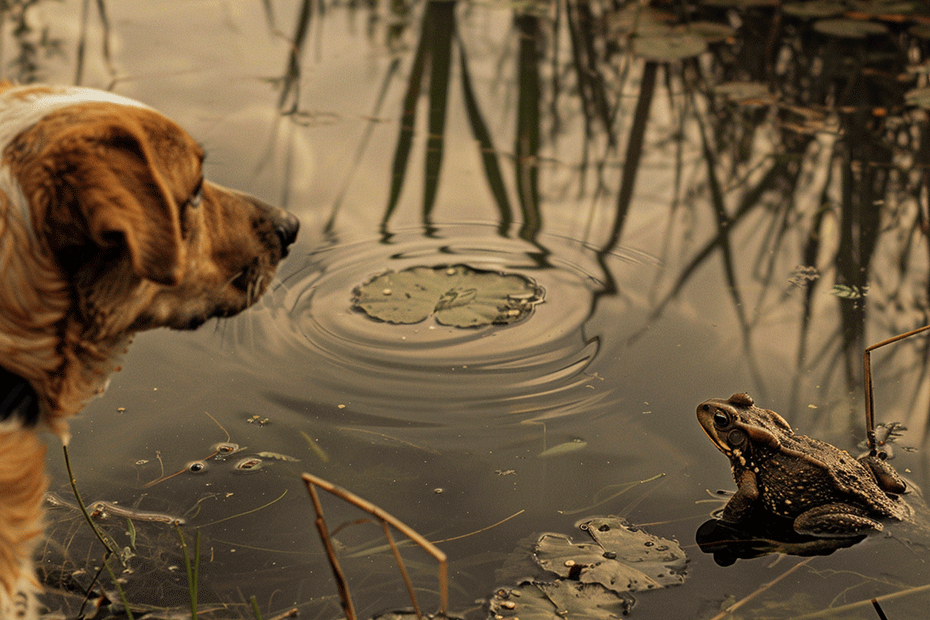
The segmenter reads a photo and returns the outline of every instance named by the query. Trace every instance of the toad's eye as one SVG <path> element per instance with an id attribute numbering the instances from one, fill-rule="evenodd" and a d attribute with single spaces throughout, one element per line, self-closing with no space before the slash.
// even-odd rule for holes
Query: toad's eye
<path id="1" fill-rule="evenodd" d="M 729 419 L 725 412 L 718 411 L 714 414 L 713 419 L 715 426 L 722 428 L 726 427 L 729 423 Z"/>

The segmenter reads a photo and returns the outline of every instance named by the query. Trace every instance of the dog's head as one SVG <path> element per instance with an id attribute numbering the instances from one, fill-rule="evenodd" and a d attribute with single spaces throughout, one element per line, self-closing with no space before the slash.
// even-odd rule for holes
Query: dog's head
<path id="1" fill-rule="evenodd" d="M 0 92 L 0 111 L 38 118 L 14 134 L 0 122 L 0 139 L 11 133 L 0 154 L 0 181 L 7 220 L 22 226 L 8 226 L 25 246 L 13 261 L 26 292 L 0 293 L 0 306 L 11 297 L 25 316 L 16 329 L 33 331 L 34 340 L 56 338 L 25 373 L 22 362 L 12 369 L 35 383 L 36 369 L 63 385 L 38 387 L 37 392 L 73 393 L 82 403 L 92 375 L 107 375 L 109 359 L 122 350 L 132 332 L 158 327 L 193 329 L 211 318 L 235 315 L 256 301 L 271 281 L 275 268 L 297 236 L 297 218 L 254 198 L 204 180 L 204 151 L 184 130 L 163 115 L 134 101 L 104 93 L 74 89 L 45 90 L 41 87 Z M 61 402 L 65 411 L 75 404 Z M 23 346 L 36 349 L 35 341 Z"/>
<path id="2" fill-rule="evenodd" d="M 268 284 L 276 266 L 297 235 L 297 218 L 246 195 L 228 190 L 203 179 L 203 149 L 175 123 L 151 109 L 114 103 L 87 103 L 61 108 L 13 140 L 2 156 L 33 210 L 33 227 L 55 257 L 58 266 L 75 287 L 88 323 L 99 319 L 93 314 L 119 306 L 121 316 L 107 319 L 108 329 L 136 331 L 160 326 L 194 328 L 211 317 L 235 314 L 256 300 Z"/>

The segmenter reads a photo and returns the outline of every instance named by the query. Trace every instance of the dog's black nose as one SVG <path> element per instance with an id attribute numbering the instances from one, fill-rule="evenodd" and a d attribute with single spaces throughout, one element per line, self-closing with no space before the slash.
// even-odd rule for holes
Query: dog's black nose
<path id="1" fill-rule="evenodd" d="M 275 231 L 282 245 L 282 249 L 286 249 L 295 242 L 299 229 L 299 221 L 297 217 L 290 213 L 285 211 L 279 211 L 275 219 L 274 226 Z"/>

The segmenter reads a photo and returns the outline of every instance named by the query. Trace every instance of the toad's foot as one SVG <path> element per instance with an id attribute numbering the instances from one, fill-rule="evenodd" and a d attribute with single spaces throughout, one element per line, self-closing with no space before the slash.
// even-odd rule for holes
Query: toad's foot
<path id="1" fill-rule="evenodd" d="M 833 503 L 813 508 L 799 515 L 795 520 L 793 526 L 797 533 L 821 537 L 850 537 L 879 532 L 883 530 L 883 524 L 867 516 L 866 511 L 861 508 L 851 505 L 839 503 Z"/>

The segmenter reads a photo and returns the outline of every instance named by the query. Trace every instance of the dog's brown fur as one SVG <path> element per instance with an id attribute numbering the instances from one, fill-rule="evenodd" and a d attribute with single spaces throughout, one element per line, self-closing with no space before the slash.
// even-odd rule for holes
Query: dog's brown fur
<path id="1" fill-rule="evenodd" d="M 192 329 L 210 318 L 234 315 L 252 304 L 263 292 L 297 232 L 296 218 L 254 199 L 203 180 L 203 150 L 186 132 L 162 115 L 146 107 L 99 101 L 81 102 L 79 96 L 74 104 L 54 110 L 13 138 L 0 152 L 0 174 L 9 173 L 21 192 L 0 192 L 0 272 L 5 280 L 0 289 L 0 366 L 28 381 L 39 397 L 40 424 L 68 441 L 67 419 L 103 388 L 134 332 L 157 327 Z M 41 531 L 41 499 L 45 486 L 43 470 L 44 447 L 31 428 L 0 421 L 0 614 L 10 609 L 23 586 L 35 540 Z M 45 86 L 6 92 L 7 102 L 43 95 Z M 1 99 L 9 86 L 0 87 Z"/>

